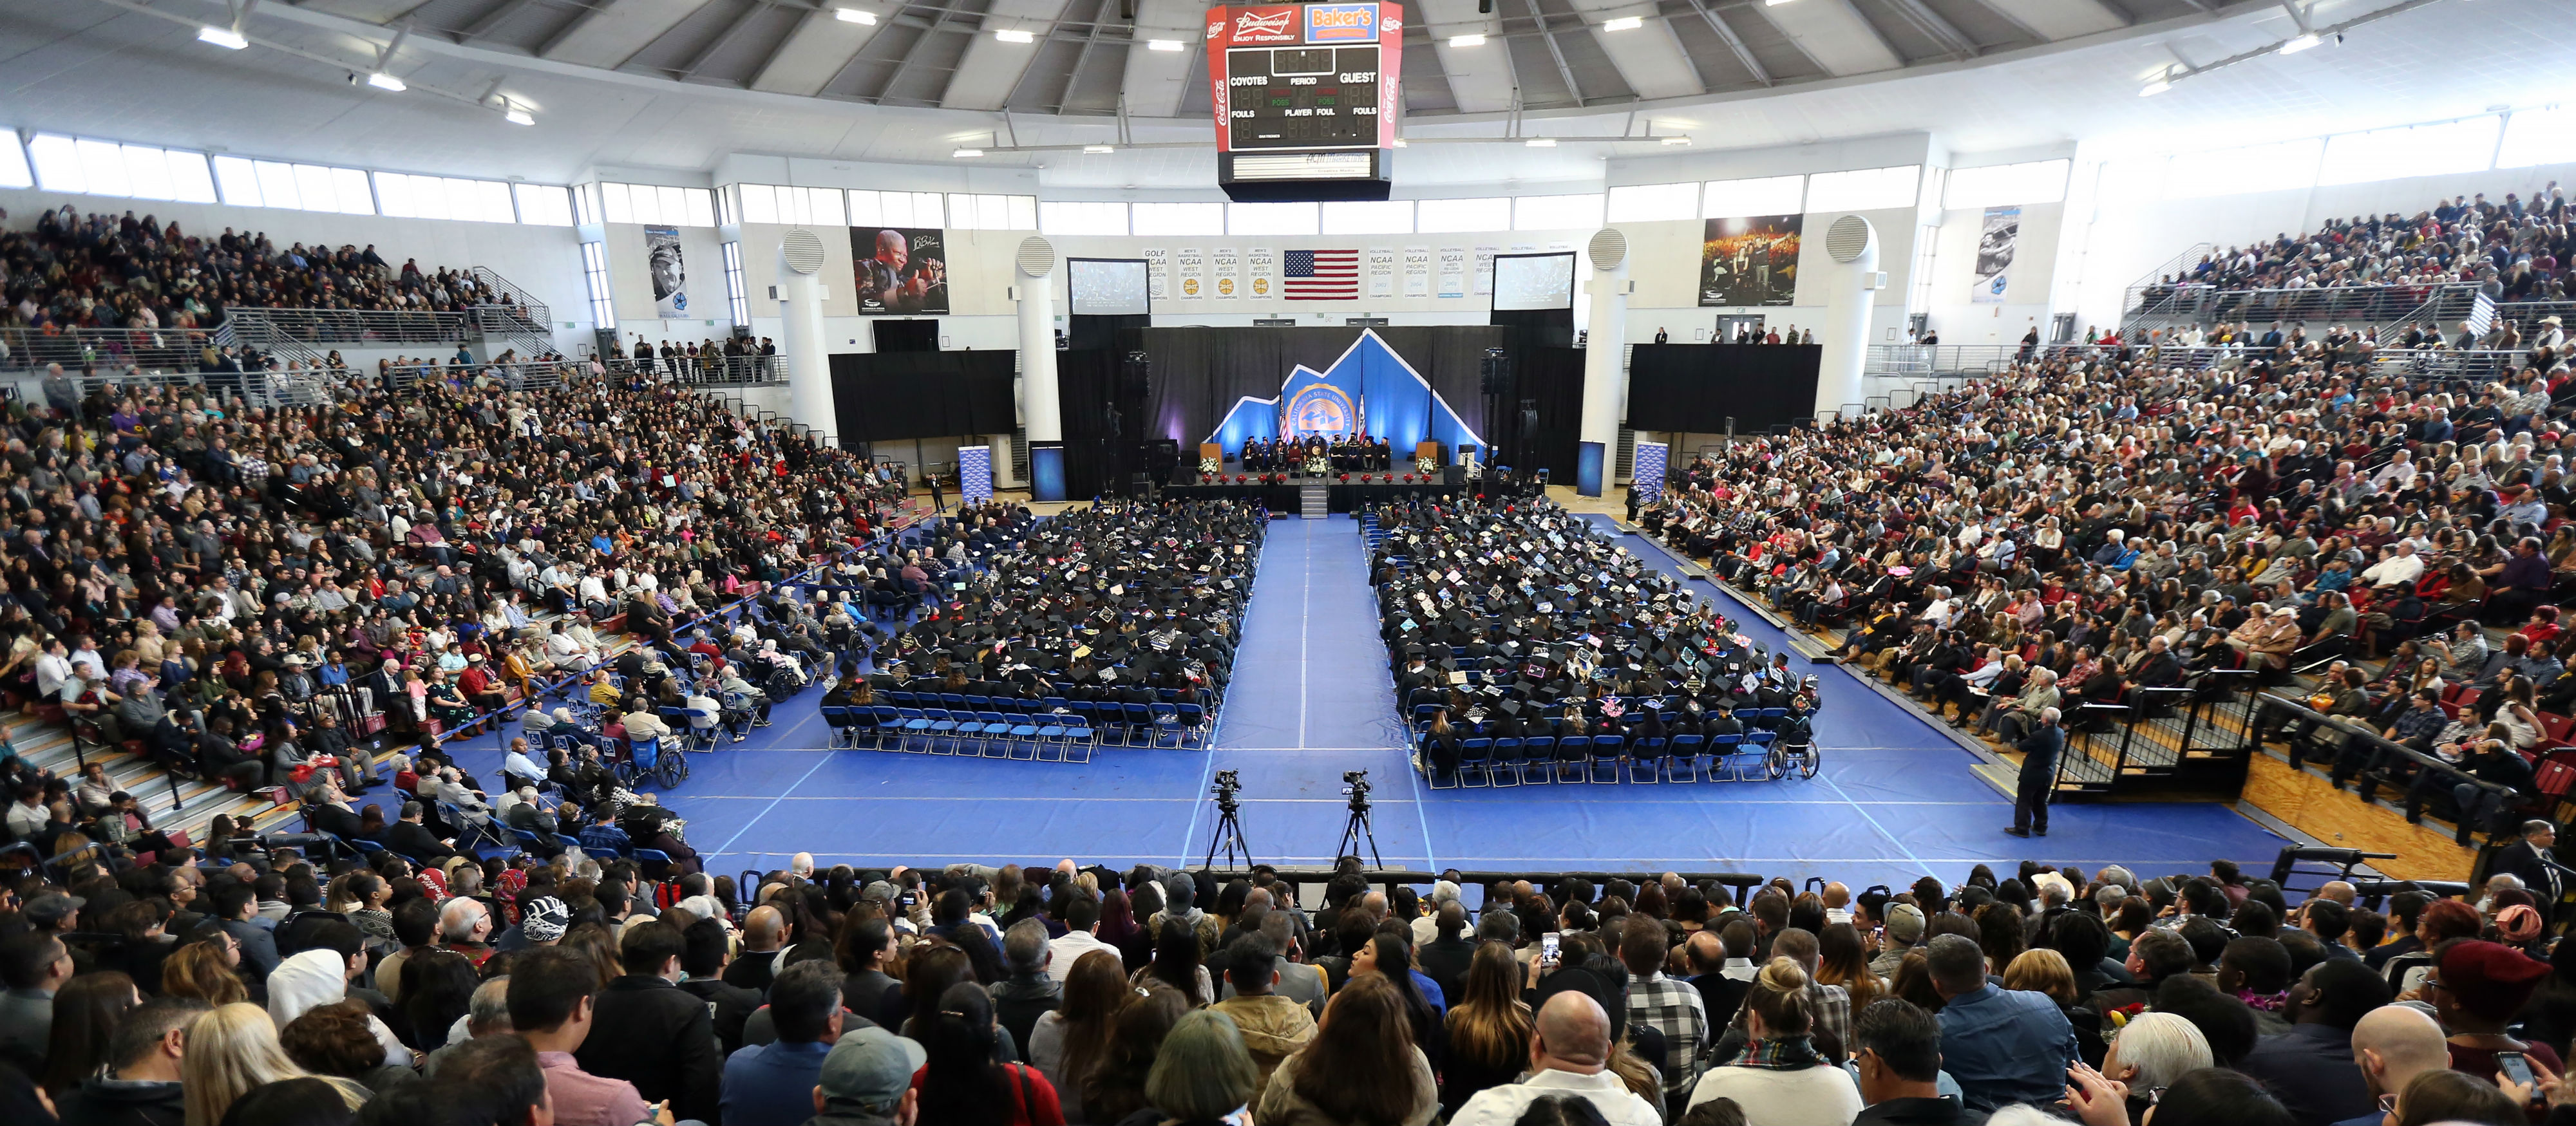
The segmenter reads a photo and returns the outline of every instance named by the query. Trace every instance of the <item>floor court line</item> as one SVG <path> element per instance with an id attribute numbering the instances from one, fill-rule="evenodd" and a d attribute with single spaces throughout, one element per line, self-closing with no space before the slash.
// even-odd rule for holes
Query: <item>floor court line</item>
<path id="1" fill-rule="evenodd" d="M 1057 803 L 1065 799 L 1058 797 L 962 796 L 938 795 L 744 795 L 689 793 L 692 800 L 731 801 L 831 801 L 972 802 L 976 803 L 1015 802 Z M 1734 805 L 1847 807 L 1854 803 L 1848 799 L 1750 799 L 1722 802 L 1675 799 L 1643 799 L 1619 802 L 1620 806 L 1721 806 Z M 1205 794 L 1182 797 L 1086 796 L 1078 799 L 1085 803 L 1110 802 L 1204 803 Z M 1871 803 L 1888 807 L 1990 806 L 1997 803 L 1978 801 L 1892 800 Z M 1268 798 L 1240 797 L 1240 804 L 1346 804 L 1346 798 Z M 1426 798 L 1373 799 L 1372 807 L 1433 804 Z"/>

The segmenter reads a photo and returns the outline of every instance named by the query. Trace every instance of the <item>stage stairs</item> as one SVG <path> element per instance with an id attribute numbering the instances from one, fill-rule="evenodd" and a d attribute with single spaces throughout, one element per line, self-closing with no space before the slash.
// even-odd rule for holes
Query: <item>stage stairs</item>
<path id="1" fill-rule="evenodd" d="M 1320 482 L 1301 484 L 1300 492 L 1301 516 L 1306 519 L 1325 519 L 1329 512 L 1329 486 Z"/>

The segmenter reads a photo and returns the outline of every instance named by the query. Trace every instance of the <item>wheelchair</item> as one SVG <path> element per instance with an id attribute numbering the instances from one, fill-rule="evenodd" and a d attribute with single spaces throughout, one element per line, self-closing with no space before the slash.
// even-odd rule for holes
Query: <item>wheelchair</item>
<path id="1" fill-rule="evenodd" d="M 662 739 L 647 739 L 634 742 L 630 751 L 619 758 L 612 766 L 612 772 L 621 786 L 631 790 L 642 780 L 649 778 L 659 782 L 664 790 L 675 789 L 690 776 L 686 750 L 676 745 L 665 747 Z"/>
<path id="2" fill-rule="evenodd" d="M 1802 779 L 1812 779 L 1820 767 L 1821 753 L 1810 738 L 1798 743 L 1776 741 L 1771 744 L 1765 759 L 1764 768 L 1769 779 L 1778 780 L 1794 772 Z"/>

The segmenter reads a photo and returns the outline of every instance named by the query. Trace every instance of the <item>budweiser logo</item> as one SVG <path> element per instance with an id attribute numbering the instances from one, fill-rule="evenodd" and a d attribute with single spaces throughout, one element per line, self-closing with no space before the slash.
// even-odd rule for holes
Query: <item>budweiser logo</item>
<path id="1" fill-rule="evenodd" d="M 1237 14 L 1234 34 L 1239 37 L 1250 35 L 1286 35 L 1296 14 L 1295 8 L 1277 10 L 1269 14 L 1259 14 L 1249 11 Z"/>

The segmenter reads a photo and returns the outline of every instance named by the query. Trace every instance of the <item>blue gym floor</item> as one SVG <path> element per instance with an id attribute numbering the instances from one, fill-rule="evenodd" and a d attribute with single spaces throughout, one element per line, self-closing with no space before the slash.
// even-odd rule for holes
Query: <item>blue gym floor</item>
<path id="1" fill-rule="evenodd" d="M 1926 872 L 1955 883 L 1976 863 L 2036 859 L 2091 868 L 2115 862 L 2150 871 L 2197 870 L 2218 856 L 2266 866 L 2286 839 L 2218 804 L 2057 805 L 2046 841 L 2009 838 L 2010 800 L 1970 773 L 1977 759 L 1837 666 L 1814 666 L 1826 702 L 1816 727 L 1824 765 L 1813 780 L 1646 785 L 1554 784 L 1431 791 L 1409 767 L 1366 573 L 1364 544 L 1350 518 L 1273 520 L 1251 601 L 1231 691 L 1209 750 L 1101 748 L 1087 766 L 826 748 L 814 690 L 777 707 L 773 724 L 743 743 L 692 758 L 692 778 L 659 799 L 688 818 L 686 836 L 714 873 L 774 868 L 798 850 L 829 863 L 1079 862 L 1200 864 L 1217 819 L 1206 790 L 1215 770 L 1240 771 L 1243 831 L 1256 861 L 1284 865 L 1329 865 L 1346 818 L 1342 774 L 1365 768 L 1373 785 L 1375 842 L 1387 865 L 1436 871 L 1563 868 L 1731 871 L 1901 885 Z M 1753 638 L 1778 650 L 1784 639 L 1710 584 L 1693 583 Z M 489 734 L 458 752 L 458 760 L 488 782 L 499 774 L 497 740 Z M 1651 565 L 1672 569 L 1672 559 L 1639 536 L 1620 540 Z"/>

